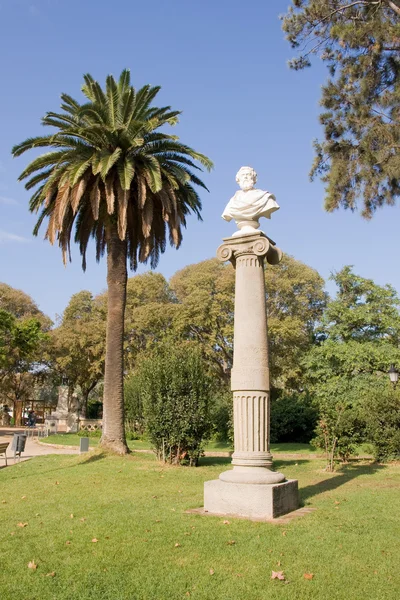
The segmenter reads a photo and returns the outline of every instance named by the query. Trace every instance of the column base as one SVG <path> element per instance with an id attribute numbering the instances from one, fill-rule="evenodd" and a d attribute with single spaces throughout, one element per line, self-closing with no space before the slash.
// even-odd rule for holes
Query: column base
<path id="1" fill-rule="evenodd" d="M 219 479 L 222 481 L 234 483 L 260 484 L 265 485 L 281 483 L 285 481 L 285 477 L 282 473 L 273 471 L 265 467 L 258 467 L 234 466 L 233 469 L 224 472 L 219 475 Z"/>
<path id="2" fill-rule="evenodd" d="M 290 480 L 280 483 L 268 485 L 262 484 L 235 483 L 218 480 L 205 481 L 204 488 L 204 510 L 211 514 L 266 519 L 275 518 L 298 509 L 299 505 L 298 490 L 298 480 Z"/>

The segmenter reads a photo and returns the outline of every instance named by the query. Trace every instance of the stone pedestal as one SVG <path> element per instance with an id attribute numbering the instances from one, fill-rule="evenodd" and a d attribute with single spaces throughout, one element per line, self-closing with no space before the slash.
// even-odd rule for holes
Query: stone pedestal
<path id="1" fill-rule="evenodd" d="M 232 458 L 233 469 L 222 473 L 218 481 L 205 482 L 205 511 L 217 514 L 236 514 L 249 517 L 272 518 L 298 508 L 297 481 L 286 482 L 284 475 L 273 470 L 269 435 L 270 427 L 269 366 L 264 261 L 277 265 L 283 254 L 263 232 L 248 233 L 225 238 L 216 255 L 222 261 L 231 260 L 236 272 L 234 331 L 234 356 L 231 380 L 231 388 L 233 392 L 234 432 L 234 452 Z"/>
<path id="2" fill-rule="evenodd" d="M 272 519 L 293 511 L 298 508 L 298 480 L 290 480 L 277 484 L 257 484 L 224 482 L 219 479 L 205 482 L 205 495 L 204 510 L 210 513 L 226 515 L 265 519 Z"/>

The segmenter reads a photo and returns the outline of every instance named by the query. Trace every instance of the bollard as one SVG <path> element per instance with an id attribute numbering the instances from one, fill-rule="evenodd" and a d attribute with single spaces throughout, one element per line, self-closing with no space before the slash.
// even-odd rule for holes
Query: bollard
<path id="1" fill-rule="evenodd" d="M 89 450 L 89 438 L 87 437 L 81 437 L 80 440 L 80 453 L 88 452 Z"/>

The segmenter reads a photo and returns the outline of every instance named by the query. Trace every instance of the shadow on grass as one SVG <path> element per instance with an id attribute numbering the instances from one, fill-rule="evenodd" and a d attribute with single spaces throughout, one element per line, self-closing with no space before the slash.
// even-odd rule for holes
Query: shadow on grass
<path id="1" fill-rule="evenodd" d="M 224 466 L 232 464 L 231 463 L 231 457 L 212 457 L 209 456 L 205 457 L 200 457 L 198 466 L 215 466 L 220 465 Z"/>
<path id="2" fill-rule="evenodd" d="M 89 455 L 82 460 L 76 465 L 79 466 L 84 465 L 102 460 L 102 459 L 106 458 L 107 454 L 107 452 L 98 450 L 94 453 L 89 454 Z"/>
<path id="3" fill-rule="evenodd" d="M 300 499 L 302 506 L 304 501 L 311 498 L 328 491 L 332 491 L 362 475 L 371 475 L 378 471 L 387 468 L 383 465 L 372 463 L 367 465 L 350 464 L 342 467 L 340 473 L 334 474 L 330 477 L 315 484 L 304 487 L 299 489 Z"/>

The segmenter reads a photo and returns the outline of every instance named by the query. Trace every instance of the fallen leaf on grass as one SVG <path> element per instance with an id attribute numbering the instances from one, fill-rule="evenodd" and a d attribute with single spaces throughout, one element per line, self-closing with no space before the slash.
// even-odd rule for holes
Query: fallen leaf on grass
<path id="1" fill-rule="evenodd" d="M 36 570 L 37 568 L 37 564 L 35 564 L 34 560 L 33 560 L 28 563 L 28 568 L 33 569 L 31 570 Z"/>
<path id="2" fill-rule="evenodd" d="M 308 580 L 312 580 L 314 576 L 312 573 L 304 573 L 303 577 Z"/>
<path id="3" fill-rule="evenodd" d="M 26 495 L 24 495 L 20 498 L 22 499 L 26 499 Z"/>
<path id="4" fill-rule="evenodd" d="M 71 512 L 70 517 L 72 520 L 74 517 L 74 516 Z"/>
<path id="5" fill-rule="evenodd" d="M 2 500 L 2 504 L 6 504 L 7 503 L 6 500 Z"/>
<path id="6" fill-rule="evenodd" d="M 85 522 L 86 520 L 86 518 L 80 518 L 81 523 L 82 522 Z"/>
<path id="7" fill-rule="evenodd" d="M 53 570 L 53 572 L 50 572 L 45 575 L 47 577 L 55 577 L 55 573 L 56 574 Z"/>
<path id="8" fill-rule="evenodd" d="M 97 543 L 98 542 L 97 538 L 94 538 L 90 541 L 93 543 Z"/>
<path id="9" fill-rule="evenodd" d="M 287 534 L 286 530 L 285 532 L 284 530 L 282 533 L 283 536 L 286 536 Z"/>
<path id="10" fill-rule="evenodd" d="M 211 575 L 214 575 L 215 572 L 214 569 L 211 568 L 209 571 L 210 576 Z"/>
<path id="11" fill-rule="evenodd" d="M 65 544 L 66 545 L 70 545 L 71 543 L 71 541 L 67 540 Z"/>
<path id="12" fill-rule="evenodd" d="M 225 525 L 230 525 L 230 521 L 228 520 L 224 520 L 223 523 Z"/>
<path id="13" fill-rule="evenodd" d="M 279 572 L 272 571 L 271 579 L 285 580 L 285 577 L 283 571 L 279 571 Z"/>
<path id="14" fill-rule="evenodd" d="M 57 481 L 56 480 L 55 485 L 59 485 L 59 481 Z"/>
<path id="15" fill-rule="evenodd" d="M 227 545 L 235 545 L 236 542 L 233 540 L 231 540 L 227 542 Z"/>
<path id="16" fill-rule="evenodd" d="M 281 566 L 281 561 L 278 561 L 277 564 L 277 566 Z"/>
<path id="17" fill-rule="evenodd" d="M 184 535 L 189 536 L 192 534 L 189 532 L 185 532 Z"/>
<path id="18" fill-rule="evenodd" d="M 181 544 L 179 543 L 175 543 L 175 547 L 181 547 Z"/>
<path id="19" fill-rule="evenodd" d="M 29 525 L 28 524 L 27 522 L 24 523 L 20 522 L 16 525 L 19 527 L 23 528 Z"/>

